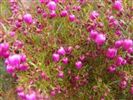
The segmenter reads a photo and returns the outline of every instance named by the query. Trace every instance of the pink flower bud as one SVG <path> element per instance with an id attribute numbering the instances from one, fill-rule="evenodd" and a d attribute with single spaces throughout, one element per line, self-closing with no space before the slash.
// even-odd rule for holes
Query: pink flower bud
<path id="1" fill-rule="evenodd" d="M 30 94 L 26 94 L 26 100 L 37 100 L 36 95 L 34 92 Z"/>
<path id="2" fill-rule="evenodd" d="M 66 57 L 62 59 L 62 61 L 64 64 L 68 64 L 68 58 Z"/>
<path id="3" fill-rule="evenodd" d="M 118 11 L 122 11 L 123 9 L 122 5 L 122 1 L 118 0 L 116 0 L 113 5 L 113 8 Z"/>
<path id="4" fill-rule="evenodd" d="M 93 20 L 99 17 L 99 13 L 95 11 L 93 11 L 92 13 L 91 11 L 90 18 L 92 20 Z"/>
<path id="5" fill-rule="evenodd" d="M 94 30 L 91 30 L 90 33 L 90 38 L 94 40 L 98 34 L 98 32 Z"/>
<path id="6" fill-rule="evenodd" d="M 32 15 L 30 14 L 26 14 L 23 16 L 23 20 L 28 24 L 32 24 L 33 22 Z"/>
<path id="7" fill-rule="evenodd" d="M 113 48 L 108 48 L 106 55 L 107 57 L 112 59 L 113 58 L 117 55 L 117 49 Z"/>
<path id="8" fill-rule="evenodd" d="M 63 12 L 62 10 L 60 16 L 62 17 L 66 17 L 68 14 L 67 10 L 63 10 Z"/>
<path id="9" fill-rule="evenodd" d="M 52 10 L 50 13 L 50 18 L 52 18 L 56 17 L 56 13 L 55 10 Z"/>
<path id="10" fill-rule="evenodd" d="M 115 48 L 120 48 L 122 46 L 123 42 L 123 40 L 119 40 L 115 42 Z"/>
<path id="11" fill-rule="evenodd" d="M 83 65 L 81 61 L 77 61 L 75 64 L 75 65 L 77 69 L 81 69 L 81 68 Z"/>
<path id="12" fill-rule="evenodd" d="M 57 52 L 57 53 L 61 55 L 65 55 L 66 53 L 65 49 L 62 47 L 60 47 Z"/>
<path id="13" fill-rule="evenodd" d="M 12 37 L 14 37 L 16 33 L 12 31 L 13 32 L 9 32 L 9 35 Z"/>
<path id="14" fill-rule="evenodd" d="M 6 71 L 10 74 L 11 74 L 15 71 L 15 67 L 11 66 L 6 66 Z"/>
<path id="15" fill-rule="evenodd" d="M 75 20 L 75 15 L 71 14 L 70 16 L 69 14 L 69 21 L 72 22 Z"/>
<path id="16" fill-rule="evenodd" d="M 130 92 L 133 96 L 133 85 L 130 89 Z"/>
<path id="17" fill-rule="evenodd" d="M 95 39 L 94 41 L 95 41 L 97 45 L 103 45 L 105 43 L 106 39 L 105 35 L 101 34 L 98 34 Z"/>
<path id="18" fill-rule="evenodd" d="M 60 55 L 56 53 L 54 53 L 52 57 L 54 62 L 58 62 L 60 59 Z"/>
<path id="19" fill-rule="evenodd" d="M 133 46 L 133 41 L 130 39 L 125 39 L 123 42 L 123 47 L 126 51 L 127 50 Z"/>
<path id="20" fill-rule="evenodd" d="M 112 65 L 113 66 L 109 66 L 107 70 L 108 70 L 109 73 L 114 73 L 116 71 L 116 67 Z"/>
<path id="21" fill-rule="evenodd" d="M 63 78 L 64 76 L 64 75 L 63 71 L 59 71 L 58 76 L 59 78 Z"/>
<path id="22" fill-rule="evenodd" d="M 47 5 L 50 11 L 51 10 L 56 10 L 56 3 L 53 1 L 49 1 L 49 3 Z"/>
<path id="23" fill-rule="evenodd" d="M 119 85 L 121 89 L 125 89 L 127 86 L 127 81 L 125 80 L 121 80 L 123 81 L 120 81 Z"/>
<path id="24" fill-rule="evenodd" d="M 119 56 L 120 57 L 117 57 L 116 61 L 116 65 L 119 66 L 121 66 L 123 61 L 125 60 L 123 58 Z"/>

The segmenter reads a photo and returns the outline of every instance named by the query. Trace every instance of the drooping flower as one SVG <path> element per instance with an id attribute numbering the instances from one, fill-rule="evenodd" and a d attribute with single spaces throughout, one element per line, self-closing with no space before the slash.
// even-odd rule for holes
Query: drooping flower
<path id="1" fill-rule="evenodd" d="M 56 3 L 53 1 L 49 1 L 49 3 L 47 5 L 50 11 L 51 10 L 52 12 L 52 10 L 56 10 Z"/>
<path id="2" fill-rule="evenodd" d="M 90 18 L 92 20 L 93 20 L 99 17 L 99 13 L 95 11 L 93 11 L 92 13 L 91 11 Z"/>
<path id="3" fill-rule="evenodd" d="M 126 51 L 127 50 L 132 47 L 133 47 L 133 40 L 129 39 L 125 39 L 123 42 L 123 47 Z"/>
<path id="4" fill-rule="evenodd" d="M 112 59 L 112 58 L 116 57 L 117 53 L 117 49 L 115 48 L 108 48 L 106 55 L 107 57 Z"/>
<path id="5" fill-rule="evenodd" d="M 54 62 L 58 62 L 60 59 L 60 55 L 56 53 L 54 53 L 52 57 Z"/>
<path id="6" fill-rule="evenodd" d="M 81 61 L 77 61 L 75 64 L 75 66 L 77 69 L 81 69 L 83 65 Z"/>
<path id="7" fill-rule="evenodd" d="M 95 41 L 97 45 L 103 45 L 105 43 L 106 39 L 105 35 L 101 34 L 98 34 L 95 39 L 94 41 Z"/>
<path id="8" fill-rule="evenodd" d="M 62 47 L 60 47 L 57 52 L 57 53 L 61 55 L 65 55 L 66 53 L 65 49 Z"/>
<path id="9" fill-rule="evenodd" d="M 69 14 L 69 21 L 72 22 L 75 20 L 75 15 L 71 14 L 70 16 Z"/>
<path id="10" fill-rule="evenodd" d="M 113 5 L 113 8 L 118 11 L 122 11 L 123 9 L 122 5 L 122 1 L 120 0 L 116 0 Z"/>
<path id="11" fill-rule="evenodd" d="M 32 15 L 27 13 L 27 15 L 26 13 L 23 17 L 24 22 L 25 20 L 25 23 L 30 24 L 34 23 L 33 22 Z"/>
<path id="12" fill-rule="evenodd" d="M 60 16 L 62 17 L 66 17 L 68 14 L 67 10 L 63 10 L 62 12 L 61 10 Z"/>

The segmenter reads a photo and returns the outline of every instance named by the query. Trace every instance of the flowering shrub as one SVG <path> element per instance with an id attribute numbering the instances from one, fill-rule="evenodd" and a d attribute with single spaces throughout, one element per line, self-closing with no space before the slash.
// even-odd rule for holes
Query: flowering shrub
<path id="1" fill-rule="evenodd" d="M 4 10 L 0 11 L 1 15 L 6 14 L 6 17 L 2 16 L 0 20 L 0 57 L 4 64 L 4 68 L 9 75 L 14 79 L 15 83 L 15 90 L 14 90 L 18 100 L 55 100 L 53 99 L 62 100 L 74 100 L 72 99 L 81 100 L 92 100 L 133 99 L 133 49 L 132 20 L 133 18 L 131 14 L 132 9 L 131 0 L 106 0 L 102 1 L 96 0 L 34 0 L 30 1 L 32 5 L 27 5 L 21 0 L 1 0 L 0 6 L 6 7 L 7 13 Z"/>

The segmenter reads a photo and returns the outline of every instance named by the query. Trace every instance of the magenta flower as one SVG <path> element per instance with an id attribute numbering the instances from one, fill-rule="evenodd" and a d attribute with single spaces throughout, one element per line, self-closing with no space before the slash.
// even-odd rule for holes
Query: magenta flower
<path id="1" fill-rule="evenodd" d="M 55 10 L 51 10 L 53 11 L 50 11 L 50 18 L 52 18 L 56 17 L 56 13 Z"/>
<path id="2" fill-rule="evenodd" d="M 49 3 L 47 5 L 50 11 L 51 10 L 56 10 L 56 3 L 53 1 L 49 1 Z"/>
<path id="3" fill-rule="evenodd" d="M 105 35 L 101 34 L 98 34 L 95 39 L 94 41 L 95 41 L 97 45 L 103 45 L 105 43 L 106 39 Z"/>
<path id="4" fill-rule="evenodd" d="M 23 16 L 23 20 L 26 22 L 24 23 L 31 24 L 33 23 L 32 15 L 30 14 L 26 14 Z"/>
<path id="5" fill-rule="evenodd" d="M 66 17 L 68 14 L 67 10 L 63 10 L 62 12 L 61 10 L 60 16 L 62 17 Z"/>
<path id="6" fill-rule="evenodd" d="M 123 40 L 119 40 L 115 42 L 115 48 L 120 48 L 123 44 Z"/>
<path id="7" fill-rule="evenodd" d="M 59 71 L 58 73 L 58 77 L 61 78 L 65 77 L 64 76 L 64 75 L 63 71 Z"/>
<path id="8" fill-rule="evenodd" d="M 125 39 L 123 42 L 123 47 L 126 51 L 127 50 L 132 47 L 133 47 L 133 40 L 129 39 Z"/>
<path id="9" fill-rule="evenodd" d="M 116 65 L 121 66 L 124 60 L 123 58 L 119 56 L 120 57 L 117 57 L 116 61 Z"/>
<path id="10" fill-rule="evenodd" d="M 66 57 L 62 59 L 62 61 L 64 64 L 68 64 L 68 58 Z"/>
<path id="11" fill-rule="evenodd" d="M 118 0 L 116 0 L 113 5 L 113 8 L 118 11 L 122 11 L 123 9 L 122 5 L 122 1 Z"/>
<path id="12" fill-rule="evenodd" d="M 93 20 L 99 17 L 99 13 L 95 11 L 93 11 L 92 13 L 91 11 L 90 18 L 92 20 Z"/>
<path id="13" fill-rule="evenodd" d="M 65 55 L 66 53 L 65 49 L 62 47 L 60 47 L 57 52 L 57 53 L 61 55 Z"/>
<path id="14" fill-rule="evenodd" d="M 10 74 L 14 73 L 15 69 L 15 67 L 11 66 L 6 66 L 6 71 Z"/>
<path id="15" fill-rule="evenodd" d="M 77 61 L 75 64 L 75 66 L 77 69 L 81 69 L 81 68 L 83 65 L 81 61 Z"/>
<path id="16" fill-rule="evenodd" d="M 133 96 L 133 86 L 131 86 L 130 91 L 130 92 Z"/>
<path id="17" fill-rule="evenodd" d="M 117 55 L 117 49 L 113 48 L 108 48 L 106 55 L 107 57 L 112 59 L 113 58 Z"/>
<path id="18" fill-rule="evenodd" d="M 70 16 L 69 14 L 69 21 L 72 22 L 75 20 L 75 15 L 71 14 Z"/>
<path id="19" fill-rule="evenodd" d="M 60 59 L 60 55 L 56 53 L 54 53 L 52 57 L 54 62 L 58 62 Z"/>
<path id="20" fill-rule="evenodd" d="M 110 73 L 114 73 L 116 71 L 116 67 L 112 65 L 108 67 L 107 71 Z"/>
<path id="21" fill-rule="evenodd" d="M 16 67 L 20 65 L 21 61 L 21 56 L 17 54 L 13 54 L 15 55 L 10 55 L 8 58 L 8 65 Z"/>
<path id="22" fill-rule="evenodd" d="M 94 30 L 91 30 L 89 36 L 90 34 L 90 38 L 94 40 L 98 34 L 98 32 Z"/>
<path id="23" fill-rule="evenodd" d="M 123 81 L 120 81 L 119 85 L 121 89 L 125 89 L 127 86 L 128 85 L 126 80 L 121 80 Z"/>
<path id="24" fill-rule="evenodd" d="M 10 31 L 12 32 L 9 32 L 9 35 L 12 37 L 14 37 L 16 33 L 14 31 Z"/>
<path id="25" fill-rule="evenodd" d="M 34 92 L 30 94 L 26 94 L 26 100 L 37 100 L 36 94 Z"/>

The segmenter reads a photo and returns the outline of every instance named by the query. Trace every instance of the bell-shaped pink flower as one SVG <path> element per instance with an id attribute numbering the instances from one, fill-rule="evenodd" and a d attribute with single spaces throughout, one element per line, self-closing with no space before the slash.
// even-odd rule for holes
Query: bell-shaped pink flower
<path id="1" fill-rule="evenodd" d="M 94 40 L 97 45 L 103 45 L 105 43 L 106 39 L 105 35 L 101 34 L 98 34 L 95 39 L 96 40 Z"/>
<path id="2" fill-rule="evenodd" d="M 58 62 L 60 59 L 60 55 L 56 53 L 55 52 L 52 56 L 54 62 Z"/>
<path id="3" fill-rule="evenodd" d="M 66 17 L 68 14 L 67 10 L 63 10 L 62 12 L 61 10 L 60 16 L 62 17 Z"/>
<path id="4" fill-rule="evenodd" d="M 107 53 L 106 51 L 106 55 L 107 57 L 112 59 L 112 58 L 116 57 L 117 53 L 117 49 L 115 48 L 108 48 Z"/>
<path id="5" fill-rule="evenodd" d="M 108 67 L 107 71 L 110 73 L 114 73 L 116 71 L 116 67 L 112 65 Z"/>
<path id="6" fill-rule="evenodd" d="M 113 8 L 118 11 L 122 11 L 123 9 L 122 5 L 122 1 L 120 0 L 116 0 L 113 5 Z"/>
<path id="7" fill-rule="evenodd" d="M 75 15 L 71 14 L 70 16 L 69 14 L 69 21 L 72 22 L 75 20 Z"/>
<path id="8" fill-rule="evenodd" d="M 117 40 L 115 43 L 115 48 L 120 48 L 123 44 L 123 40 Z"/>
<path id="9" fill-rule="evenodd" d="M 62 47 L 60 47 L 57 52 L 57 53 L 61 55 L 65 55 L 66 53 L 65 49 Z"/>
<path id="10" fill-rule="evenodd" d="M 91 30 L 89 35 L 91 39 L 93 39 L 94 40 L 98 34 L 98 32 L 94 30 Z"/>
<path id="11" fill-rule="evenodd" d="M 123 47 L 126 51 L 127 50 L 132 47 L 133 47 L 133 40 L 129 39 L 125 39 L 123 42 Z"/>
<path id="12" fill-rule="evenodd" d="M 30 14 L 26 14 L 23 16 L 23 20 L 26 22 L 24 23 L 31 24 L 33 23 L 32 15 Z"/>
<path id="13" fill-rule="evenodd" d="M 93 11 L 92 13 L 91 11 L 90 18 L 92 20 L 93 20 L 99 17 L 99 13 L 95 11 Z"/>
<path id="14" fill-rule="evenodd" d="M 62 59 L 62 61 L 64 64 L 68 64 L 68 58 L 66 57 Z"/>
<path id="15" fill-rule="evenodd" d="M 81 69 L 83 65 L 81 61 L 77 61 L 75 64 L 75 66 L 77 69 Z"/>
<path id="16" fill-rule="evenodd" d="M 65 77 L 64 76 L 64 75 L 63 71 L 59 71 L 58 73 L 58 77 L 61 78 Z"/>
<path id="17" fill-rule="evenodd" d="M 51 10 L 52 12 L 52 10 L 56 10 L 56 3 L 53 1 L 49 1 L 47 5 L 50 11 Z"/>
<path id="18" fill-rule="evenodd" d="M 15 69 L 15 67 L 11 66 L 6 66 L 6 71 L 10 74 L 14 73 Z"/>
<path id="19" fill-rule="evenodd" d="M 32 92 L 34 93 L 26 94 L 26 100 L 37 100 L 36 93 Z"/>

